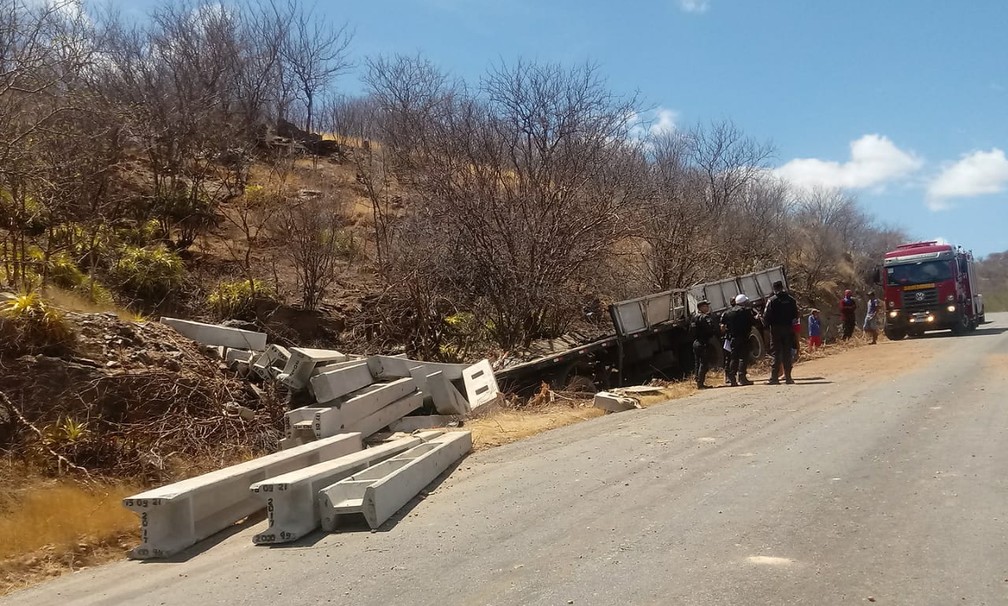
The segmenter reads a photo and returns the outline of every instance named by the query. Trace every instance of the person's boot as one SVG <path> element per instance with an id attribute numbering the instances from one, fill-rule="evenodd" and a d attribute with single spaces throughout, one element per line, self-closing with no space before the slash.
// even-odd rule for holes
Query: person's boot
<path id="1" fill-rule="evenodd" d="M 788 384 L 795 384 L 795 382 L 789 373 L 785 378 L 785 383 Z"/>
<path id="2" fill-rule="evenodd" d="M 753 385 L 753 381 L 749 380 L 747 376 L 741 376 L 738 381 L 738 384 L 744 386 Z"/>

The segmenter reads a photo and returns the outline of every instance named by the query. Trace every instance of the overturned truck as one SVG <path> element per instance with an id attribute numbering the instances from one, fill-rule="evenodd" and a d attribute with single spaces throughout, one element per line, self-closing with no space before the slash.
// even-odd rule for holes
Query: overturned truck
<path id="1" fill-rule="evenodd" d="M 577 385 L 589 385 L 594 390 L 602 390 L 644 382 L 653 378 L 680 379 L 689 374 L 693 368 L 692 337 L 690 322 L 698 301 L 706 299 L 711 303 L 711 312 L 720 315 L 730 307 L 732 299 L 739 293 L 745 293 L 755 305 L 761 306 L 772 293 L 772 284 L 777 281 L 787 282 L 783 266 L 693 286 L 687 289 L 675 289 L 615 303 L 608 308 L 612 331 L 572 347 L 563 347 L 567 342 L 553 350 L 547 341 L 548 353 L 534 359 L 498 369 L 495 374 L 502 391 L 527 394 L 545 382 L 558 390 Z M 756 359 L 766 354 L 768 339 L 764 331 L 755 328 L 751 336 L 751 356 Z"/>

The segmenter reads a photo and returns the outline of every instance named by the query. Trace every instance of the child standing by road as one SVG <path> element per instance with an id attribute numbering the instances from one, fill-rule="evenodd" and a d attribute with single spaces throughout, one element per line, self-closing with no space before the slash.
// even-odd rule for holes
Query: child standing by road
<path id="1" fill-rule="evenodd" d="M 822 346 L 822 332 L 818 309 L 812 309 L 807 321 L 808 325 L 808 332 L 809 338 L 808 343 L 810 351 Z"/>

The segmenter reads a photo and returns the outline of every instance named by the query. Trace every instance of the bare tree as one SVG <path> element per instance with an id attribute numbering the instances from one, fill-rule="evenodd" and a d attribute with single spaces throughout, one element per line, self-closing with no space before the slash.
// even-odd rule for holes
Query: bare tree
<path id="1" fill-rule="evenodd" d="M 305 131 L 313 133 L 315 105 L 320 94 L 327 90 L 334 79 L 350 68 L 349 47 L 353 36 L 347 24 L 336 26 L 315 13 L 314 8 L 306 10 L 293 0 L 289 0 L 286 11 L 289 19 L 287 31 L 280 48 L 284 69 L 295 85 L 306 110 Z"/>
<path id="2" fill-rule="evenodd" d="M 355 244 L 350 233 L 344 230 L 345 220 L 338 201 L 315 199 L 309 199 L 284 206 L 281 213 L 282 235 L 288 243 L 285 250 L 295 270 L 302 297 L 301 303 L 305 309 L 312 310 L 317 308 L 333 284 L 337 282 L 340 271 L 350 265 L 355 259 Z"/>

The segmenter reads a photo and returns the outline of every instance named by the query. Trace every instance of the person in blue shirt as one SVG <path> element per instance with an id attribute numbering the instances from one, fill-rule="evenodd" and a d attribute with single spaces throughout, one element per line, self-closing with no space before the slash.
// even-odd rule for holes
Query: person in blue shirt
<path id="1" fill-rule="evenodd" d="M 822 331 L 820 318 L 819 317 L 819 309 L 812 309 L 807 321 L 807 325 L 809 338 L 808 342 L 810 351 L 822 346 Z"/>

